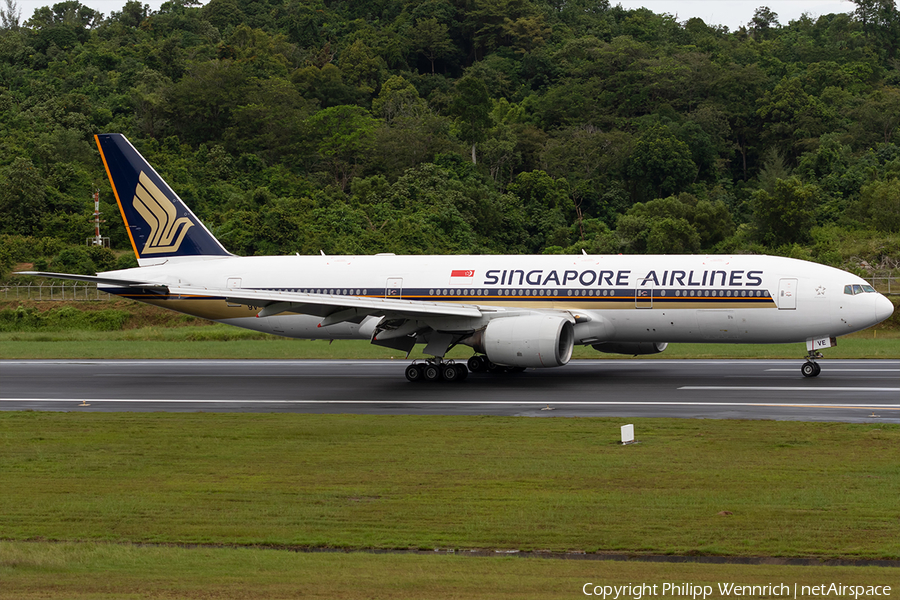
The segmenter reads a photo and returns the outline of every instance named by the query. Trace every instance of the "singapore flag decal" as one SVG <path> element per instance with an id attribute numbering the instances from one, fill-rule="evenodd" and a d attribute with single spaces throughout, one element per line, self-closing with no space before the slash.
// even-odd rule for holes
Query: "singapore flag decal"
<path id="1" fill-rule="evenodd" d="M 451 270 L 450 285 L 456 285 L 471 284 L 475 274 L 475 270 Z"/>

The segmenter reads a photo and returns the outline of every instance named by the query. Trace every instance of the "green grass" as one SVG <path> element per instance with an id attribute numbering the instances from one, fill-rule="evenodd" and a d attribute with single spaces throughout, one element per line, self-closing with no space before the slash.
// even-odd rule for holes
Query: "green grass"
<path id="1" fill-rule="evenodd" d="M 745 421 L 635 420 L 639 446 L 618 446 L 620 419 L 532 419 L 493 417 L 412 417 L 276 414 L 0 413 L 0 537 L 11 539 L 267 544 L 347 548 L 482 548 L 645 552 L 649 553 L 900 558 L 900 516 L 897 505 L 899 426 Z"/>
<path id="2" fill-rule="evenodd" d="M 70 544 L 0 542 L 0 599 L 65 598 L 71 600 L 95 600 L 101 598 L 222 598 L 275 599 L 279 598 L 364 599 L 378 598 L 567 599 L 581 597 L 584 584 L 604 585 L 655 584 L 660 596 L 664 582 L 673 582 L 712 587 L 717 593 L 719 583 L 807 585 L 837 582 L 847 585 L 893 585 L 889 599 L 900 596 L 895 570 L 875 567 L 808 567 L 777 565 L 728 565 L 680 564 L 447 556 L 297 553 L 255 548 L 193 548 L 142 547 L 90 543 Z"/>
<path id="3" fill-rule="evenodd" d="M 218 324 L 205 326 L 156 327 L 104 332 L 72 330 L 62 331 L 0 332 L 0 358 L 8 359 L 95 358 L 177 358 L 242 359 L 251 358 L 400 359 L 405 357 L 404 352 L 376 346 L 361 340 L 316 341 L 288 339 Z M 665 352 L 641 358 L 803 358 L 806 354 L 805 344 L 671 344 Z M 867 331 L 839 338 L 837 347 L 825 351 L 826 358 L 900 358 L 900 330 Z M 620 355 L 599 353 L 591 348 L 578 346 L 573 358 L 624 358 Z M 470 347 L 458 347 L 449 353 L 448 358 L 466 358 L 474 353 Z M 410 358 L 421 358 L 424 345 L 418 345 Z"/>

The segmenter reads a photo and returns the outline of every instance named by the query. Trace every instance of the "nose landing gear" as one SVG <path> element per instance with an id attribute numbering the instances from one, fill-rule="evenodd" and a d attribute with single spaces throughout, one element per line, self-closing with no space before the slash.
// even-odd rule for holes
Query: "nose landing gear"
<path id="1" fill-rule="evenodd" d="M 801 372 L 803 376 L 809 378 L 818 376 L 821 371 L 821 366 L 815 360 L 823 358 L 823 356 L 820 352 L 814 351 L 809 351 L 807 358 L 807 362 L 801 366 Z"/>

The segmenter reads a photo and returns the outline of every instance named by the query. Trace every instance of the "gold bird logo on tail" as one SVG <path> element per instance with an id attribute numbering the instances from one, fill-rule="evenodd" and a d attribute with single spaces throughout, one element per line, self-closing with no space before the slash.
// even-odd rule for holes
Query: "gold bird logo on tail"
<path id="1" fill-rule="evenodd" d="M 141 254 L 149 254 L 177 252 L 189 228 L 194 225 L 188 217 L 177 218 L 176 208 L 169 198 L 147 177 L 145 173 L 141 172 L 135 191 L 133 202 L 134 207 L 149 225 L 151 230 Z"/>

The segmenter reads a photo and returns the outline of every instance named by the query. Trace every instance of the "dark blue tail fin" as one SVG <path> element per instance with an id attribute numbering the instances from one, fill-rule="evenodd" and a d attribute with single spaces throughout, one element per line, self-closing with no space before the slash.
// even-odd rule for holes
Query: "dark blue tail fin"
<path id="1" fill-rule="evenodd" d="M 152 259 L 193 256 L 226 256 L 230 255 L 122 134 L 101 134 L 95 136 L 96 141 L 135 252 L 138 259 Z"/>

